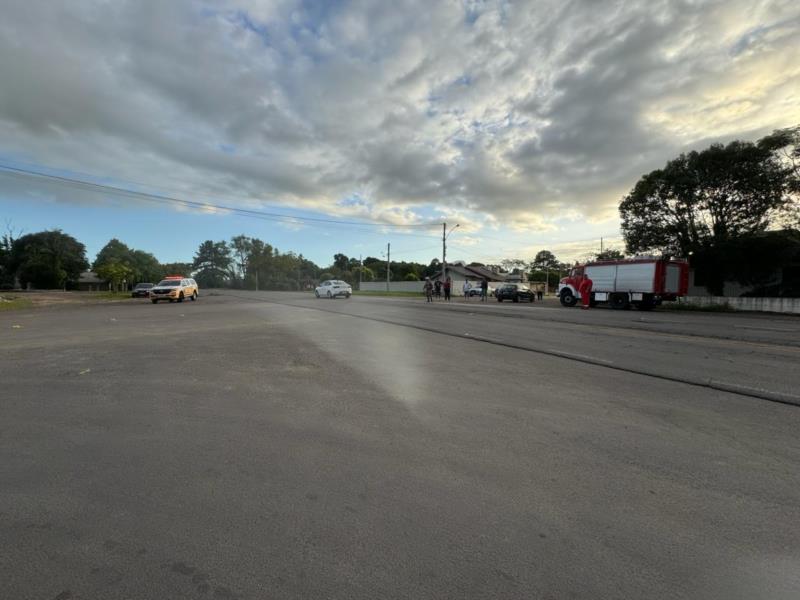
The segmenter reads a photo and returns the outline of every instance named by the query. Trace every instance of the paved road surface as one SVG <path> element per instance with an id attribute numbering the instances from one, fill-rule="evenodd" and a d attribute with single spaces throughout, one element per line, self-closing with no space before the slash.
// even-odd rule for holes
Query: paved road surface
<path id="1" fill-rule="evenodd" d="M 5 598 L 118 598 L 800 598 L 800 407 L 768 400 L 793 401 L 799 388 L 798 319 L 758 316 L 569 310 L 539 305 L 435 305 L 401 299 L 314 300 L 306 295 L 238 292 L 204 297 L 196 303 L 150 305 L 139 303 L 0 313 L 0 580 Z M 744 393 L 714 390 L 716 383 Z"/>

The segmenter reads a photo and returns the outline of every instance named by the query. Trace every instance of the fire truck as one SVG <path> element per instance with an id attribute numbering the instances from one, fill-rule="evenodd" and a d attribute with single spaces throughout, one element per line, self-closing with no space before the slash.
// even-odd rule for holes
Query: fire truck
<path id="1" fill-rule="evenodd" d="M 575 266 L 567 277 L 561 279 L 558 290 L 560 302 L 564 307 L 572 307 L 581 299 L 578 290 L 583 274 L 587 275 L 593 281 L 590 306 L 606 301 L 613 309 L 629 309 L 632 305 L 641 310 L 649 310 L 665 301 L 673 301 L 688 292 L 688 262 L 683 260 L 641 256 L 629 259 L 592 262 Z"/>

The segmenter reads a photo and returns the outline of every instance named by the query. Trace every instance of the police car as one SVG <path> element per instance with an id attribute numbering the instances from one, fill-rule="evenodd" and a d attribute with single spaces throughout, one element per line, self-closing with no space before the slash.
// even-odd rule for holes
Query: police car
<path id="1" fill-rule="evenodd" d="M 197 300 L 199 289 L 197 284 L 193 278 L 186 278 L 180 275 L 172 275 L 166 277 L 160 282 L 149 290 L 149 296 L 153 304 L 157 304 L 161 300 L 167 300 L 171 303 L 176 301 L 181 302 L 188 297 L 193 301 Z"/>

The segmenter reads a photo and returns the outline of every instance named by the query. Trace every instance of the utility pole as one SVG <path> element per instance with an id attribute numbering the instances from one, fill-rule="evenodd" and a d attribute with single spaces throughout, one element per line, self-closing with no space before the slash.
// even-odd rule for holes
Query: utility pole
<path id="1" fill-rule="evenodd" d="M 362 256 L 360 253 L 359 260 L 360 267 L 359 270 L 359 283 L 358 290 L 361 291 L 362 284 L 363 264 Z"/>
<path id="2" fill-rule="evenodd" d="M 386 280 L 386 291 L 389 292 L 390 290 L 390 243 L 387 243 L 387 257 Z"/>
<path id="3" fill-rule="evenodd" d="M 600 252 L 602 255 L 603 251 L 603 239 L 601 236 L 600 245 Z"/>
<path id="4" fill-rule="evenodd" d="M 442 242 L 443 246 L 442 263 L 442 275 L 441 280 L 443 284 L 446 277 L 446 222 L 443 222 L 443 231 Z"/>

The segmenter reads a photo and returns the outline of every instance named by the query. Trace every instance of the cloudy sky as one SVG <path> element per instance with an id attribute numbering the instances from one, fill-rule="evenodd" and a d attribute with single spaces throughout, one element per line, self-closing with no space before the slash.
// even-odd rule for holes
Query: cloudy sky
<path id="1" fill-rule="evenodd" d="M 91 256 L 112 236 L 167 260 L 189 259 L 200 241 L 247 233 L 328 264 L 334 252 L 377 256 L 391 241 L 397 259 L 429 261 L 437 252 L 439 228 L 418 225 L 444 221 L 461 226 L 449 237 L 448 259 L 487 260 L 526 258 L 547 247 L 563 259 L 573 259 L 597 247 L 601 236 L 620 246 L 617 204 L 642 173 L 659 167 L 681 151 L 735 138 L 754 139 L 774 129 L 800 123 L 800 4 L 795 0 L 645 1 L 435 1 L 352 2 L 135 0 L 66 2 L 23 0 L 5 3 L 0 28 L 0 164 L 172 197 L 298 216 L 386 224 L 361 226 L 249 218 L 224 211 L 185 209 L 108 191 L 100 192 L 0 170 L 0 219 L 29 232 L 57 226 L 85 242 Z"/>

